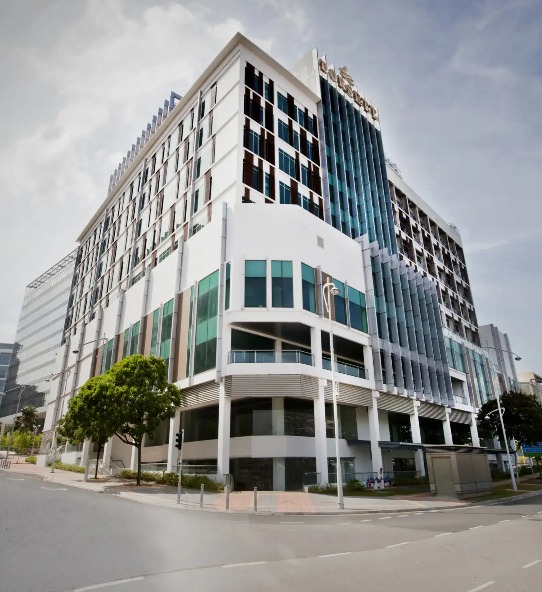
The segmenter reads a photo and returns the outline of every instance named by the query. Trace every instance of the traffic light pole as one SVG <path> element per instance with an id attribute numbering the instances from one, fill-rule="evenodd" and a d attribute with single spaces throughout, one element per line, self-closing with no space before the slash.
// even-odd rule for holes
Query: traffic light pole
<path id="1" fill-rule="evenodd" d="M 179 448 L 178 459 L 178 477 L 177 498 L 177 504 L 180 504 L 181 489 L 182 469 L 182 457 L 183 453 L 184 435 L 184 429 L 182 429 L 180 435 L 181 436 L 180 441 L 180 449 L 178 445 L 177 447 Z M 177 442 L 178 438 L 179 434 L 177 434 Z"/>

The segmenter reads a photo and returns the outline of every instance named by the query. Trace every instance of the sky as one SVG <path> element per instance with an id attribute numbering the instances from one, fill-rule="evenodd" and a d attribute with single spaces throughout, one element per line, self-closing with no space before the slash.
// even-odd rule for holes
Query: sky
<path id="1" fill-rule="evenodd" d="M 288 68 L 315 46 L 338 66 L 346 65 L 361 92 L 379 109 L 385 152 L 400 167 L 404 180 L 446 220 L 457 225 L 462 236 L 479 324 L 493 323 L 509 335 L 514 352 L 522 357 L 517 370 L 542 372 L 539 338 L 542 333 L 541 304 L 542 202 L 538 194 L 542 159 L 542 3 L 538 0 L 360 0 L 333 2 L 318 0 L 201 0 L 197 2 L 150 0 L 3 0 L 0 24 L 0 108 L 3 136 L 0 145 L 0 341 L 13 342 L 25 286 L 75 248 L 77 236 L 105 197 L 111 173 L 172 90 L 182 95 L 236 32 L 243 33 Z"/>

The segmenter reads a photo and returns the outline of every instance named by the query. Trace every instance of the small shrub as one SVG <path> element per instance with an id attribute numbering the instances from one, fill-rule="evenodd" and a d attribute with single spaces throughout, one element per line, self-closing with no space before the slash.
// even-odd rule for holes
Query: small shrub
<path id="1" fill-rule="evenodd" d="M 222 492 L 224 488 L 223 484 L 205 475 L 188 475 L 182 474 L 182 486 L 189 489 L 199 489 L 203 483 L 205 491 L 212 492 Z M 177 473 L 171 472 L 142 472 L 141 477 L 142 481 L 173 486 L 178 486 L 178 477 Z M 138 472 L 126 469 L 118 473 L 118 477 L 124 479 L 131 479 L 135 480 Z"/>
<path id="2" fill-rule="evenodd" d="M 494 469 L 492 471 L 491 469 L 491 474 L 492 480 L 499 480 L 510 479 L 510 474 L 507 472 L 502 472 L 498 470 Z"/>
<path id="3" fill-rule="evenodd" d="M 337 495 L 337 486 L 330 484 L 325 483 L 327 484 L 309 486 L 308 489 L 309 493 L 315 493 L 327 495 Z"/>
<path id="4" fill-rule="evenodd" d="M 66 464 L 56 460 L 55 464 L 55 468 L 61 470 L 73 472 L 78 473 L 85 473 L 85 467 L 80 466 L 78 465 Z M 49 466 L 53 465 L 49 461 L 48 466 Z"/>
<path id="5" fill-rule="evenodd" d="M 429 482 L 427 475 L 423 477 L 419 476 L 413 475 L 411 476 L 398 476 L 393 478 L 392 483 L 393 486 L 412 486 L 428 484 Z"/>
<path id="6" fill-rule="evenodd" d="M 349 480 L 347 484 L 346 489 L 350 491 L 360 491 L 364 488 L 364 484 L 356 479 L 351 479 L 353 480 Z"/>
<path id="7" fill-rule="evenodd" d="M 520 466 L 519 471 L 519 476 L 523 476 L 532 475 L 533 471 L 532 471 L 531 467 L 527 466 Z"/>
<path id="8" fill-rule="evenodd" d="M 28 463 L 32 464 L 36 464 L 37 460 L 37 457 L 35 456 L 29 456 L 25 458 L 25 462 Z"/>

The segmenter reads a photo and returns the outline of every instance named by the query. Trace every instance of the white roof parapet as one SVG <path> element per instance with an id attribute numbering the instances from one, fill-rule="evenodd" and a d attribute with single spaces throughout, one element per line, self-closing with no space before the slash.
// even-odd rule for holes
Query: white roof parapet
<path id="1" fill-rule="evenodd" d="M 108 190 L 108 194 L 112 191 L 141 150 L 148 142 L 153 135 L 173 110 L 176 102 L 181 100 L 182 96 L 171 90 L 169 101 L 166 99 L 163 107 L 158 108 L 158 114 L 153 116 L 151 121 L 141 133 L 126 155 L 110 177 Z"/>

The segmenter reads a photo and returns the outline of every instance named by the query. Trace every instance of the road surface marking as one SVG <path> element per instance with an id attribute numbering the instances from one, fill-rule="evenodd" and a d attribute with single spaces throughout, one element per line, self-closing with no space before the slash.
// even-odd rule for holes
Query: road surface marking
<path id="1" fill-rule="evenodd" d="M 489 581 L 477 587 L 469 590 L 466 592 L 478 592 L 494 584 L 496 582 L 492 581 Z"/>
<path id="2" fill-rule="evenodd" d="M 416 514 L 423 514 L 426 512 L 418 511 L 420 512 L 416 512 Z"/>
<path id="3" fill-rule="evenodd" d="M 370 522 L 372 520 L 370 519 L 366 519 L 359 521 L 362 523 L 366 522 Z"/>
<path id="4" fill-rule="evenodd" d="M 503 523 L 510 522 L 510 519 L 506 519 L 499 521 L 499 523 Z"/>
<path id="5" fill-rule="evenodd" d="M 434 536 L 436 537 L 440 537 L 450 535 L 453 533 L 449 532 L 442 532 L 444 533 L 440 533 L 436 535 Z"/>
<path id="6" fill-rule="evenodd" d="M 542 512 L 542 511 L 538 511 L 537 514 L 541 514 Z"/>
<path id="7" fill-rule="evenodd" d="M 525 569 L 529 568 L 541 562 L 542 560 L 539 559 L 531 562 L 527 564 L 522 566 Z"/>
<path id="8" fill-rule="evenodd" d="M 530 515 L 523 515 L 520 517 L 525 518 L 530 518 Z"/>
<path id="9" fill-rule="evenodd" d="M 305 522 L 301 521 L 282 521 L 279 523 L 284 524 L 302 524 Z"/>
<path id="10" fill-rule="evenodd" d="M 341 553 L 328 554 L 317 556 L 320 558 L 325 558 L 338 556 L 347 555 L 351 554 L 351 552 L 339 552 Z"/>
<path id="11" fill-rule="evenodd" d="M 7 480 L 24 480 L 24 478 L 7 478 Z"/>
<path id="12" fill-rule="evenodd" d="M 231 568 L 248 566 L 261 565 L 269 563 L 266 561 L 257 561 L 255 562 L 248 562 L 232 564 L 227 564 L 220 566 L 223 568 Z"/>
<path id="13" fill-rule="evenodd" d="M 398 518 L 402 518 L 410 516 L 408 514 L 404 514 L 399 516 L 398 517 Z"/>
<path id="14" fill-rule="evenodd" d="M 74 589 L 73 592 L 83 592 L 113 586 L 119 585 L 136 581 L 141 581 L 145 579 L 141 575 L 136 577 L 119 580 L 112 581 L 100 584 L 88 586 L 80 588 Z"/>
<path id="15" fill-rule="evenodd" d="M 485 525 L 477 525 L 479 526 L 470 527 L 469 530 L 472 530 L 481 528 Z"/>
<path id="16" fill-rule="evenodd" d="M 383 520 L 384 520 L 392 518 L 389 516 L 387 517 L 382 517 L 378 519 Z"/>
<path id="17" fill-rule="evenodd" d="M 68 488 L 50 487 L 46 487 L 42 486 L 41 489 L 55 491 L 66 491 L 67 489 Z"/>
<path id="18" fill-rule="evenodd" d="M 342 523 L 337 524 L 339 525 L 348 525 L 351 523 L 349 522 L 346 522 Z"/>
<path id="19" fill-rule="evenodd" d="M 385 548 L 391 549 L 389 548 L 392 548 L 402 546 L 410 543 L 409 542 L 408 540 L 407 542 L 403 542 L 395 544 L 390 545 Z"/>

